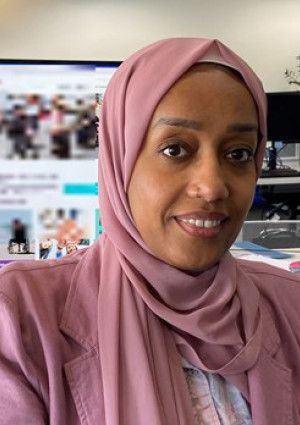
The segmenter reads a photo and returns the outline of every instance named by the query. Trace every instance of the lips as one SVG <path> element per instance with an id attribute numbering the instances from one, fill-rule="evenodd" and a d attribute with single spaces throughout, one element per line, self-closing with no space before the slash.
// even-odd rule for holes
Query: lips
<path id="1" fill-rule="evenodd" d="M 181 228 L 191 235 L 195 236 L 199 236 L 212 237 L 217 235 L 221 231 L 222 223 L 229 217 L 225 213 L 217 212 L 196 211 L 198 212 L 194 212 L 177 215 L 174 218 Z"/>
<path id="2" fill-rule="evenodd" d="M 225 213 L 221 212 L 195 211 L 193 212 L 186 213 L 180 214 L 175 216 L 176 219 L 181 220 L 193 220 L 212 221 L 224 221 L 229 216 Z"/>

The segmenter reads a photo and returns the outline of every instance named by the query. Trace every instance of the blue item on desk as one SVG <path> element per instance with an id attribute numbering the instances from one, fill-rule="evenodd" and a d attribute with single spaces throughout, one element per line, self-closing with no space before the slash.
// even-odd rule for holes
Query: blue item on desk
<path id="1" fill-rule="evenodd" d="M 235 246 L 244 250 L 249 251 L 256 254 L 261 255 L 275 259 L 283 259 L 290 258 L 291 254 L 286 253 L 279 251 L 263 247 L 263 246 L 255 244 L 251 242 L 247 241 L 239 241 L 234 243 L 234 247 Z"/>

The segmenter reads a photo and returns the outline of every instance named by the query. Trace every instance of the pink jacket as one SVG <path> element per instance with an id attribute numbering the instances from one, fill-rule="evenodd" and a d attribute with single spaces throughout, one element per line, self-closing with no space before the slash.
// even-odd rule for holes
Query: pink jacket
<path id="1" fill-rule="evenodd" d="M 85 251 L 80 252 L 60 260 L 17 263 L 0 270 L 0 422 L 4 425 L 38 425 L 42 424 L 59 425 L 105 425 L 101 385 L 101 374 L 98 354 L 97 327 L 97 299 L 98 289 L 79 279 L 76 272 L 79 262 L 84 261 Z M 248 386 L 254 425 L 300 425 L 300 279 L 288 272 L 262 264 L 238 260 L 238 267 L 242 267 L 260 290 L 261 296 L 264 332 L 263 347 L 256 365 L 248 373 Z M 244 393 L 240 380 L 233 376 L 229 379 Z"/>

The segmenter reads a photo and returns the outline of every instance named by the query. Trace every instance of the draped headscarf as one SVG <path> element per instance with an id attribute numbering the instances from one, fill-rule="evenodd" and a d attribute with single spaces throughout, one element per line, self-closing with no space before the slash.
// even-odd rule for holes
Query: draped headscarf
<path id="1" fill-rule="evenodd" d="M 105 412 L 105 425 L 193 425 L 192 405 L 181 363 L 182 356 L 197 367 L 209 372 L 221 374 L 224 378 L 236 382 L 244 395 L 248 397 L 246 372 L 255 364 L 260 350 L 262 328 L 259 303 L 259 293 L 229 253 L 225 253 L 217 265 L 195 276 L 189 274 L 163 262 L 152 254 L 137 230 L 131 215 L 126 193 L 132 172 L 150 120 L 159 101 L 174 83 L 196 62 L 217 62 L 235 69 L 240 75 L 253 97 L 257 108 L 259 124 L 259 141 L 255 159 L 258 174 L 262 164 L 266 137 L 266 103 L 264 91 L 258 78 L 244 61 L 219 41 L 200 38 L 175 38 L 157 42 L 135 53 L 120 66 L 113 76 L 106 91 L 100 118 L 99 137 L 99 185 L 101 218 L 106 233 L 97 242 L 99 270 L 89 278 L 99 280 L 98 317 L 99 354 Z"/>

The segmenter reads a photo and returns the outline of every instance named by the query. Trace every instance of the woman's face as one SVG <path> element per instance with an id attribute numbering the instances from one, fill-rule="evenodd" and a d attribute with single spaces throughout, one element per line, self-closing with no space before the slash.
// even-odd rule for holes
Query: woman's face
<path id="1" fill-rule="evenodd" d="M 257 144 L 258 122 L 255 104 L 245 85 L 230 71 L 222 67 L 202 64 L 195 66 L 179 80 L 162 99 L 155 110 L 134 168 L 128 190 L 128 199 L 134 221 L 141 236 L 154 255 L 167 263 L 184 270 L 203 270 L 215 264 L 234 241 L 252 202 L 256 181 L 256 171 L 254 159 Z"/>

